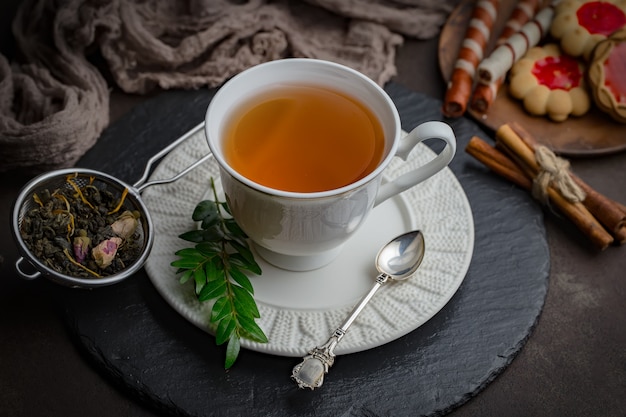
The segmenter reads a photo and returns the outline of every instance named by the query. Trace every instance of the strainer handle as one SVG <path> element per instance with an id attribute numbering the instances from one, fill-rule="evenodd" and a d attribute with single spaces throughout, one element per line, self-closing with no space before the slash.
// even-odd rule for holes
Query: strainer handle
<path id="1" fill-rule="evenodd" d="M 22 270 L 20 264 L 24 261 L 24 257 L 21 257 L 16 261 L 15 266 L 17 271 L 19 275 L 22 279 L 29 280 L 33 280 L 41 276 L 41 273 L 37 271 L 31 274 L 27 273 Z"/>
<path id="2" fill-rule="evenodd" d="M 158 161 L 183 142 L 188 139 L 199 131 L 204 129 L 205 122 L 203 121 L 172 143 L 150 158 L 147 163 L 142 177 L 134 184 L 134 187 L 141 191 L 145 188 L 151 185 L 172 182 L 179 178 L 194 168 L 209 157 L 208 155 L 203 158 L 173 178 L 165 180 L 159 180 L 156 182 L 146 183 L 147 180 L 152 170 L 152 166 Z"/>

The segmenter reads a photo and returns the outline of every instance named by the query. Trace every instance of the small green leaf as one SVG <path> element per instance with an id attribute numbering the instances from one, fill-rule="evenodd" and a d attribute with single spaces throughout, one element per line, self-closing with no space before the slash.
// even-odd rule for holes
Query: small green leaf
<path id="1" fill-rule="evenodd" d="M 180 258 L 180 259 L 173 261 L 170 265 L 174 267 L 189 269 L 192 269 L 198 267 L 202 262 L 202 260 L 185 258 Z"/>
<path id="2" fill-rule="evenodd" d="M 228 315 L 232 314 L 232 310 L 230 301 L 228 297 L 224 296 L 225 297 L 218 298 L 214 304 L 212 308 L 211 315 L 211 322 L 218 322 Z"/>
<path id="3" fill-rule="evenodd" d="M 241 287 L 237 285 L 232 285 L 231 288 L 235 296 L 233 299 L 233 302 L 237 311 L 243 315 L 246 315 L 250 317 L 259 318 L 260 316 L 257 305 L 252 296 L 248 291 Z"/>
<path id="4" fill-rule="evenodd" d="M 192 219 L 195 221 L 203 221 L 205 218 L 219 215 L 218 214 L 218 208 L 217 204 L 213 201 L 209 200 L 202 201 L 196 206 L 192 215 Z"/>
<path id="5" fill-rule="evenodd" d="M 216 256 L 210 260 L 207 264 L 205 270 L 207 274 L 207 280 L 219 280 L 226 281 L 226 271 L 222 259 Z"/>
<path id="6" fill-rule="evenodd" d="M 174 255 L 184 258 L 198 258 L 203 259 L 203 255 L 195 248 L 183 248 L 174 253 L 176 254 Z"/>
<path id="7" fill-rule="evenodd" d="M 247 338 L 260 343 L 267 343 L 268 341 L 267 337 L 262 330 L 255 321 L 256 320 L 243 316 L 239 316 L 238 319 L 240 325 L 242 329 L 246 334 Z"/>
<path id="8" fill-rule="evenodd" d="M 234 219 L 225 219 L 224 222 L 224 226 L 233 234 L 237 236 L 247 237 L 245 233 L 236 222 Z"/>
<path id="9" fill-rule="evenodd" d="M 220 345 L 227 341 L 235 332 L 235 330 L 237 323 L 231 315 L 229 315 L 222 319 L 219 323 L 216 332 L 216 344 Z"/>
<path id="10" fill-rule="evenodd" d="M 225 281 L 217 280 L 213 280 L 207 282 L 202 289 L 198 295 L 198 299 L 201 301 L 206 301 L 221 296 L 226 290 L 227 285 Z"/>
<path id="11" fill-rule="evenodd" d="M 214 242 L 216 242 L 220 241 L 224 238 L 224 234 L 221 228 L 217 227 L 212 227 L 208 229 L 203 231 L 203 233 L 202 237 L 203 241 Z"/>
<path id="12" fill-rule="evenodd" d="M 245 274 L 235 267 L 231 266 L 229 273 L 232 278 L 236 282 L 250 293 L 254 294 L 254 290 L 252 284 L 249 279 Z"/>
<path id="13" fill-rule="evenodd" d="M 254 255 L 250 249 L 247 244 L 243 244 L 235 240 L 232 240 L 228 242 L 246 261 L 250 263 L 255 263 Z"/>
<path id="14" fill-rule="evenodd" d="M 207 281 L 207 279 L 203 269 L 201 268 L 197 268 L 192 270 L 195 284 L 195 291 L 198 296 L 201 293 L 204 288 Z"/>
<path id="15" fill-rule="evenodd" d="M 230 338 L 227 347 L 226 351 L 225 366 L 224 364 L 225 369 L 229 369 L 232 367 L 236 360 L 240 351 L 240 342 L 239 337 L 234 333 Z"/>
<path id="16" fill-rule="evenodd" d="M 199 243 L 204 241 L 204 230 L 191 230 L 179 235 L 179 238 L 184 240 L 187 241 L 195 243 Z"/>
<path id="17" fill-rule="evenodd" d="M 226 202 L 220 202 L 219 204 L 222 209 L 227 213 L 232 216 L 232 212 L 231 212 L 230 208 Z"/>
<path id="18" fill-rule="evenodd" d="M 194 274 L 194 270 L 190 269 L 185 271 L 184 271 L 179 280 L 180 283 L 183 284 L 187 282 Z"/>
<path id="19" fill-rule="evenodd" d="M 217 242 L 199 242 L 195 247 L 199 252 L 207 257 L 212 257 L 218 254 L 222 251 L 222 245 Z"/>
<path id="20" fill-rule="evenodd" d="M 233 254 L 229 256 L 229 262 L 233 265 L 240 268 L 245 269 L 258 275 L 262 272 L 260 267 L 254 260 L 251 262 L 246 260 L 244 257 L 239 254 Z"/>
<path id="21" fill-rule="evenodd" d="M 206 230 L 217 225 L 219 225 L 220 220 L 217 214 L 217 212 L 215 216 L 209 216 L 205 217 L 201 224 L 201 228 Z"/>

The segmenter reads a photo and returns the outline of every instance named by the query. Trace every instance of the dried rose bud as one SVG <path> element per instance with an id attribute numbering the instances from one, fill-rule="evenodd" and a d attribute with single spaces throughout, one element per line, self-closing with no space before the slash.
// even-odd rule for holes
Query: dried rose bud
<path id="1" fill-rule="evenodd" d="M 123 239 L 127 239 L 134 233 L 137 228 L 138 224 L 137 218 L 140 216 L 138 212 L 124 211 L 111 226 L 112 229 L 115 234 Z"/>
<path id="2" fill-rule="evenodd" d="M 77 262 L 82 264 L 87 256 L 91 240 L 87 235 L 87 232 L 82 229 L 78 231 L 78 236 L 74 237 L 73 244 L 73 250 L 75 259 Z"/>
<path id="3" fill-rule="evenodd" d="M 113 237 L 103 241 L 96 246 L 92 251 L 92 255 L 95 260 L 97 265 L 102 268 L 108 267 L 112 262 L 116 254 L 118 247 L 122 244 L 122 239 L 118 237 Z"/>

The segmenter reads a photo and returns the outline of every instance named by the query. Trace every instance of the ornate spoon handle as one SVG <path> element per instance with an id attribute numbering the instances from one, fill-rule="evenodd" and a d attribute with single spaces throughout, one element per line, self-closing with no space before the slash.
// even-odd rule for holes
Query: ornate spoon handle
<path id="1" fill-rule="evenodd" d="M 309 351 L 308 355 L 304 356 L 302 361 L 292 369 L 292 377 L 296 382 L 300 388 L 308 388 L 312 390 L 319 387 L 323 384 L 324 376 L 333 364 L 335 359 L 334 350 L 356 318 L 381 286 L 391 277 L 385 273 L 381 273 L 377 277 L 373 286 L 370 290 L 353 309 L 349 317 L 335 330 L 326 343 Z"/>

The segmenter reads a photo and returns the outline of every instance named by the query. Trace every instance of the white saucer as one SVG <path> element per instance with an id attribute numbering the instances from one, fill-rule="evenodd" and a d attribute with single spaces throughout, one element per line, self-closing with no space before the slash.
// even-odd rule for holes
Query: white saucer
<path id="1" fill-rule="evenodd" d="M 461 284 L 469 267 L 474 246 L 474 225 L 470 205 L 462 188 L 451 170 L 446 168 L 432 178 L 375 208 L 364 225 L 346 245 L 338 259 L 323 268 L 307 272 L 294 272 L 278 269 L 257 256 L 257 260 L 263 271 L 262 276 L 251 276 L 261 317 L 257 322 L 268 336 L 269 343 L 263 344 L 242 340 L 242 346 L 256 351 L 285 356 L 302 356 L 310 349 L 323 343 L 348 315 L 354 305 L 371 287 L 377 274 L 373 261 L 379 249 L 394 236 L 418 228 L 425 234 L 426 254 L 418 272 L 406 282 L 388 284 L 381 288 L 349 330 L 336 350 L 335 354 L 345 354 L 369 349 L 394 340 L 414 330 L 432 317 L 450 300 Z M 151 281 L 162 296 L 178 313 L 203 330 L 211 332 L 209 325 L 210 304 L 197 302 L 191 282 L 183 286 L 170 263 L 176 259 L 174 252 L 190 245 L 177 237 L 182 233 L 197 226 L 190 218 L 194 208 L 207 194 L 210 176 L 218 182 L 217 164 L 211 159 L 174 183 L 148 187 L 142 197 L 152 217 L 155 229 L 154 245 L 145 267 Z M 209 152 L 203 129 L 199 130 L 165 157 L 151 178 L 170 178 Z M 393 178 L 432 158 L 434 152 L 420 144 L 408 162 L 393 161 L 386 172 L 388 178 Z"/>

